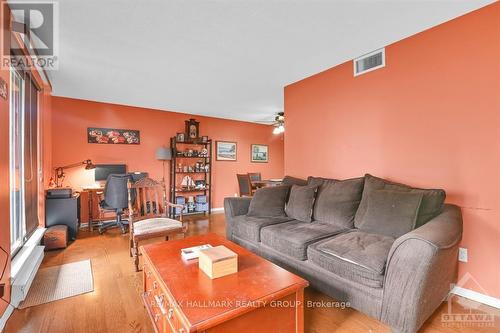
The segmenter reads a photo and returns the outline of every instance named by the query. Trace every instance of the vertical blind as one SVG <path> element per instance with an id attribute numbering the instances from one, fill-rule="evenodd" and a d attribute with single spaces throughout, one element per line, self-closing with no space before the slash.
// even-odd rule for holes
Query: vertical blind
<path id="1" fill-rule="evenodd" d="M 25 108 L 24 131 L 24 179 L 25 189 L 24 193 L 25 197 L 26 234 L 25 239 L 29 237 L 34 230 L 38 227 L 38 174 L 39 176 L 38 156 L 38 89 L 29 75 L 25 75 Z"/>
<path id="2" fill-rule="evenodd" d="M 23 68 L 11 68 L 10 114 L 10 186 L 11 198 L 10 202 L 11 246 L 11 251 L 13 255 L 21 248 L 29 237 L 38 228 L 38 199 L 39 157 L 38 94 L 39 90 L 28 71 Z"/>

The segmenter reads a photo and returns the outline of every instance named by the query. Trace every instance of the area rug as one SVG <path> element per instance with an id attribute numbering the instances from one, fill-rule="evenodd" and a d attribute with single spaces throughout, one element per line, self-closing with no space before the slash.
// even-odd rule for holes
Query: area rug
<path id="1" fill-rule="evenodd" d="M 91 263 L 90 259 L 86 260 L 80 261 L 67 264 L 39 269 L 26 298 L 19 307 L 21 309 L 46 303 L 78 295 L 94 291 Z"/>

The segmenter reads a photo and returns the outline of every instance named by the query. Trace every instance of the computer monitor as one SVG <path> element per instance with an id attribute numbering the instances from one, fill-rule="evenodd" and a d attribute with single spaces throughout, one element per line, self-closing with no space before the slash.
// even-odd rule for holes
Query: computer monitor
<path id="1" fill-rule="evenodd" d="M 95 181 L 106 181 L 109 175 L 112 174 L 126 174 L 126 165 L 124 164 L 97 164 L 95 170 Z"/>

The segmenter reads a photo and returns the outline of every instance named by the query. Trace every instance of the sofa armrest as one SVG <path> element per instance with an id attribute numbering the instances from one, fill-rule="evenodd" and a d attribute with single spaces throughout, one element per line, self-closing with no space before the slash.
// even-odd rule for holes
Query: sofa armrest
<path id="1" fill-rule="evenodd" d="M 226 220 L 226 238 L 232 241 L 233 227 L 235 222 L 234 219 L 236 216 L 245 215 L 247 214 L 251 199 L 250 197 L 228 197 L 224 199 L 224 208 Z"/>
<path id="2" fill-rule="evenodd" d="M 442 213 L 422 226 L 398 238 L 392 246 L 388 257 L 384 285 L 384 289 L 381 313 L 381 320 L 398 332 L 416 332 L 425 321 L 435 310 L 449 293 L 451 283 L 456 282 L 458 265 L 458 246 L 462 236 L 462 217 L 460 207 L 446 204 Z"/>

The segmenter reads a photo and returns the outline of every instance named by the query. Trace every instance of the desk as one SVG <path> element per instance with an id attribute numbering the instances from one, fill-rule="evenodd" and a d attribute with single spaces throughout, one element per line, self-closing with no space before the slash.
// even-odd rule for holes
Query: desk
<path id="1" fill-rule="evenodd" d="M 103 193 L 105 187 L 88 187 L 83 189 L 80 193 L 80 223 L 88 223 L 89 231 L 92 231 L 92 225 L 94 221 L 98 221 L 102 220 L 102 215 L 99 206 L 100 201 L 100 197 Z"/>

